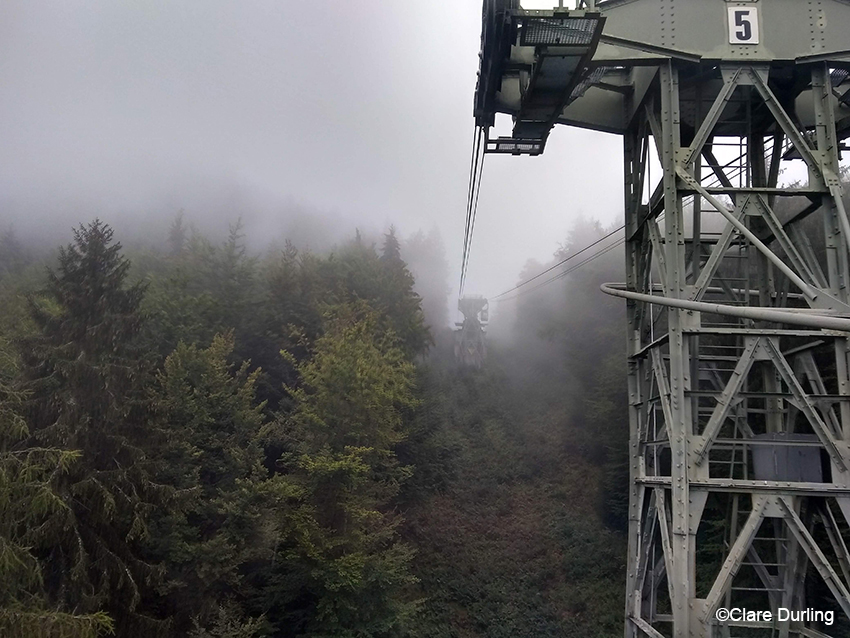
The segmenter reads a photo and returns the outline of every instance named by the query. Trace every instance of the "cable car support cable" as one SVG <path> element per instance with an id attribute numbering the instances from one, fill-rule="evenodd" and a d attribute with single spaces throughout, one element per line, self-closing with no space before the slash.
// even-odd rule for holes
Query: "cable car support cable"
<path id="1" fill-rule="evenodd" d="M 476 130 L 474 138 L 470 169 L 466 218 L 461 273 L 459 289 L 459 298 L 463 294 L 474 229 L 480 191 L 481 178 L 483 173 L 484 153 L 482 153 L 482 142 L 486 143 L 484 132 L 484 128 L 479 126 Z"/>
<path id="2" fill-rule="evenodd" d="M 626 227 L 623 225 L 612 231 L 589 245 L 574 253 L 557 263 L 525 281 L 524 281 L 510 289 L 499 294 L 490 299 L 497 300 L 527 285 L 533 281 L 554 270 L 563 265 L 621 231 Z M 558 277 L 550 279 L 546 283 L 553 281 L 566 273 L 559 273 Z M 602 253 L 594 253 L 594 258 L 600 254 Z M 586 259 L 581 265 L 587 263 Z M 604 252 L 614 247 L 612 246 Z"/>

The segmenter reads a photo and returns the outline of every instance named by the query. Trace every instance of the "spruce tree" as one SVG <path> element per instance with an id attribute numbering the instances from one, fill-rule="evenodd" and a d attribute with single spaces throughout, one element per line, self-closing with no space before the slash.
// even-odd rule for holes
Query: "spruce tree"
<path id="1" fill-rule="evenodd" d="M 384 237 L 384 241 L 381 260 L 386 263 L 396 263 L 401 262 L 401 253 L 400 244 L 396 236 L 395 226 L 390 226 L 389 230 Z"/>
<path id="2" fill-rule="evenodd" d="M 280 422 L 278 435 L 289 442 L 291 452 L 281 457 L 278 465 L 286 472 L 278 481 L 293 510 L 279 510 L 289 526 L 282 531 L 278 567 L 266 594 L 273 602 L 270 616 L 303 636 L 356 638 L 392 636 L 403 633 L 416 609 L 408 591 L 415 582 L 409 567 L 413 551 L 399 540 L 397 531 L 400 520 L 392 505 L 400 487 L 412 470 L 399 464 L 394 448 L 406 437 L 406 424 L 416 404 L 413 386 L 413 366 L 406 358 L 393 332 L 380 328 L 378 315 L 362 302 L 335 307 L 326 317 L 325 333 L 315 341 L 312 359 L 295 364 L 301 380 L 298 389 L 290 389 L 295 409 Z"/>
<path id="3" fill-rule="evenodd" d="M 149 482 L 144 468 L 147 408 L 144 397 L 145 363 L 134 343 L 143 323 L 139 309 L 144 293 L 144 285 L 125 286 L 130 263 L 121 255 L 121 244 L 113 242 L 113 229 L 99 220 L 74 230 L 74 242 L 59 251 L 58 268 L 48 270 L 48 282 L 43 294 L 30 298 L 30 313 L 38 331 L 21 342 L 24 384 L 30 394 L 25 413 L 31 428 L 30 445 L 78 450 L 80 457 L 56 487 L 68 509 L 65 523 L 55 533 L 52 545 L 41 549 L 48 568 L 44 578 L 48 602 L 62 608 L 91 612 L 105 609 L 114 616 L 121 636 L 153 635 L 157 625 L 139 614 L 139 605 L 144 589 L 159 572 L 140 558 L 139 542 L 146 534 L 146 520 L 159 491 Z"/>
<path id="4" fill-rule="evenodd" d="M 113 623 L 106 613 L 79 614 L 64 612 L 48 606 L 43 591 L 45 563 L 37 558 L 37 549 L 49 546 L 52 541 L 52 531 L 63 526 L 67 522 L 68 510 L 57 486 L 80 455 L 76 451 L 57 448 L 34 447 L 25 443 L 30 431 L 21 414 L 25 394 L 14 387 L 18 363 L 5 339 L 0 340 L 0 635 L 10 638 L 51 638 L 56 635 L 71 638 L 93 638 L 112 629 Z"/>
<path id="5" fill-rule="evenodd" d="M 382 290 L 381 298 L 393 329 L 400 339 L 407 355 L 411 357 L 422 353 L 434 342 L 425 321 L 421 298 L 414 290 L 414 278 L 401 256 L 401 248 L 392 225 L 385 237 L 381 259 L 383 267 Z"/>
<path id="6" fill-rule="evenodd" d="M 184 224 L 184 211 L 181 209 L 177 214 L 169 229 L 168 238 L 168 246 L 169 252 L 172 257 L 178 257 L 182 255 L 186 247 L 187 241 L 187 235 L 186 228 Z"/>
<path id="7" fill-rule="evenodd" d="M 249 373 L 247 361 L 235 370 L 228 362 L 234 347 L 232 334 L 216 336 L 207 350 L 181 343 L 166 360 L 153 388 L 156 410 L 157 439 L 162 444 L 156 455 L 157 480 L 180 491 L 174 506 L 155 514 L 152 529 L 151 550 L 167 562 L 169 595 L 166 602 L 176 631 L 187 631 L 193 616 L 200 627 L 214 621 L 226 599 L 232 599 L 235 607 L 242 592 L 240 570 L 249 562 L 271 553 L 271 544 L 260 529 L 263 510 L 253 505 L 259 500 L 258 485 L 263 477 L 261 448 L 258 441 L 264 405 L 255 403 L 255 384 L 261 370 Z"/>

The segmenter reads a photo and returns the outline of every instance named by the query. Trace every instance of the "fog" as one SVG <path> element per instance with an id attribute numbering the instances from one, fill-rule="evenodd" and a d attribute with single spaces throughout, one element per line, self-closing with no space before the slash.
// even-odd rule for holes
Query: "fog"
<path id="1" fill-rule="evenodd" d="M 445 244 L 454 286 L 459 277 L 472 132 L 472 102 L 478 62 L 481 6 L 479 0 L 400 3 L 375 1 L 325 2 L 190 0 L 167 2 L 6 0 L 0 9 L 0 224 L 22 237 L 64 243 L 72 225 L 100 216 L 115 227 L 120 236 L 162 231 L 178 210 L 210 232 L 226 232 L 227 224 L 242 216 L 248 238 L 256 245 L 295 234 L 300 243 L 327 245 L 359 228 L 377 233 L 394 223 L 404 237 L 437 226 Z M 621 143 L 618 137 L 564 128 L 555 131 L 544 156 L 535 158 L 487 157 L 466 290 L 491 296 L 513 286 L 527 258 L 548 261 L 580 213 L 608 224 L 621 218 Z M 308 238 L 303 231 L 307 226 L 321 230 Z M 497 134 L 511 127 L 504 117 Z"/>

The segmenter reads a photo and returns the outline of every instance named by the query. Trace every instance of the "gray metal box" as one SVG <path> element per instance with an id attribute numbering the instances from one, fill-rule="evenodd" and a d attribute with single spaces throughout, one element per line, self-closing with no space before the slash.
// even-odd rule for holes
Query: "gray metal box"
<path id="1" fill-rule="evenodd" d="M 822 483 L 823 479 L 820 448 L 812 445 L 788 445 L 795 441 L 810 443 L 817 443 L 817 435 L 780 433 L 770 433 L 756 436 L 755 439 L 777 441 L 776 445 L 765 444 L 753 446 L 753 467 L 756 480 Z"/>

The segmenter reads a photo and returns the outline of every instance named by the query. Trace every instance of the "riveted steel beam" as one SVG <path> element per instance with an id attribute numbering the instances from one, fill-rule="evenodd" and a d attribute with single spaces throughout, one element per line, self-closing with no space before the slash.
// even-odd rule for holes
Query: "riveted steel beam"
<path id="1" fill-rule="evenodd" d="M 828 560 L 807 528 L 803 523 L 794 508 L 786 498 L 778 498 L 779 504 L 784 512 L 788 526 L 814 566 L 825 582 L 846 615 L 850 619 L 850 592 L 835 572 Z"/>
<path id="2" fill-rule="evenodd" d="M 754 501 L 752 510 L 746 522 L 740 531 L 723 564 L 705 600 L 702 616 L 704 622 L 713 616 L 728 590 L 735 575 L 739 569 L 744 558 L 751 546 L 753 540 L 764 518 L 764 513 L 768 499 L 764 497 L 757 497 Z"/>

